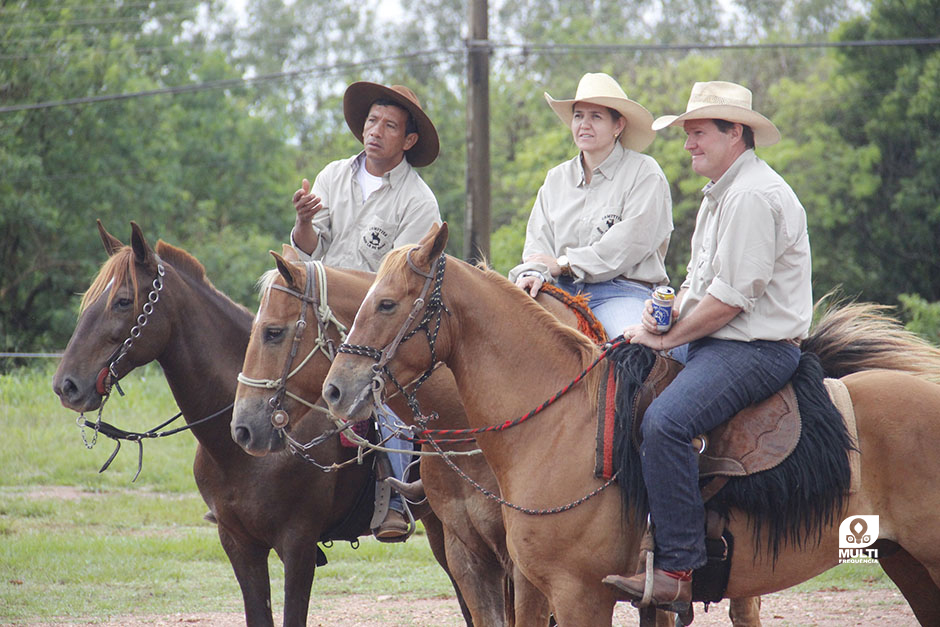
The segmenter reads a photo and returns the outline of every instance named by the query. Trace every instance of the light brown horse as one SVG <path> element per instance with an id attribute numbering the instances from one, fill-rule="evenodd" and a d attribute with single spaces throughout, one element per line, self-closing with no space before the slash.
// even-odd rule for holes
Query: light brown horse
<path id="1" fill-rule="evenodd" d="M 210 420 L 191 427 L 198 444 L 193 467 L 196 484 L 218 526 L 219 539 L 231 563 L 243 595 L 246 624 L 253 626 L 273 625 L 268 559 L 272 547 L 284 563 L 284 625 L 305 625 L 314 572 L 323 555 L 317 543 L 329 539 L 354 539 L 368 531 L 374 482 L 369 466 L 353 465 L 338 472 L 324 473 L 288 454 L 261 459 L 247 454 L 231 440 L 229 424 L 237 377 L 248 341 L 253 315 L 212 286 L 199 262 L 187 252 L 160 241 L 152 250 L 138 226 L 132 222 L 131 245 L 126 247 L 99 224 L 99 232 L 109 257 L 85 295 L 78 323 L 52 382 L 63 405 L 80 413 L 98 409 L 109 386 L 109 364 L 117 378 L 150 361 L 158 361 L 187 424 L 214 415 Z M 423 520 L 432 549 L 444 568 L 443 529 L 432 512 Z M 317 451 L 323 461 L 340 463 L 355 455 L 333 439 Z M 309 418 L 311 428 L 322 429 L 332 424 L 318 414 Z M 139 318 L 149 302 L 151 312 L 142 326 Z M 368 509 L 355 507 L 360 498 L 368 499 Z"/>
<path id="2" fill-rule="evenodd" d="M 940 459 L 930 447 L 940 439 L 940 384 L 903 372 L 873 369 L 842 378 L 851 396 L 857 422 L 860 457 L 859 489 L 845 496 L 843 508 L 815 534 L 798 543 L 785 539 L 774 558 L 766 524 L 755 540 L 751 518 L 739 510 L 730 511 L 730 529 L 737 539 L 726 597 L 763 595 L 795 585 L 836 565 L 839 559 L 838 524 L 847 515 L 879 515 L 881 539 L 886 547 L 880 560 L 923 624 L 940 624 L 940 525 L 935 524 L 940 501 Z M 523 415 L 568 383 L 599 355 L 597 348 L 535 307 L 523 293 L 496 273 L 483 271 L 442 255 L 447 239 L 446 225 L 431 230 L 418 247 L 395 250 L 386 258 L 361 308 L 347 342 L 355 346 L 389 347 L 425 286 L 440 283 L 440 291 L 425 298 L 442 318 L 435 341 L 435 354 L 453 371 L 471 426 L 480 427 Z M 535 517 L 504 508 L 510 556 L 526 577 L 546 594 L 561 625 L 610 625 L 616 598 L 600 581 L 608 574 L 634 572 L 639 528 L 617 490 L 605 490 L 582 504 L 554 516 Z M 603 485 L 593 477 L 598 378 L 596 371 L 533 419 L 500 433 L 483 433 L 477 437 L 506 500 L 530 508 L 551 508 L 573 502 Z M 359 394 L 374 378 L 373 361 L 356 354 L 340 354 L 324 384 L 324 397 L 334 414 L 358 421 L 370 410 Z M 413 340 L 399 344 L 389 367 L 400 380 L 415 376 L 428 368 L 428 344 Z M 914 368 L 921 374 L 940 377 L 940 352 L 911 340 L 894 352 L 906 362 L 905 352 L 915 353 L 925 362 Z M 863 348 L 831 326 L 830 344 L 846 355 Z M 890 352 L 882 352 L 880 364 L 890 363 Z"/>

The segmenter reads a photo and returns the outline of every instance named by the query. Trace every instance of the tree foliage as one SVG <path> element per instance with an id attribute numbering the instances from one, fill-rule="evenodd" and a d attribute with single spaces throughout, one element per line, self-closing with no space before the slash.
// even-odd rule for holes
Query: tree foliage
<path id="1" fill-rule="evenodd" d="M 279 249 L 294 220 L 289 198 L 304 176 L 312 179 L 326 163 L 361 150 L 342 118 L 342 93 L 349 81 L 364 80 L 412 86 L 439 129 L 442 149 L 438 161 L 420 172 L 438 196 L 443 215 L 453 228 L 449 253 L 462 254 L 466 181 L 466 0 L 400 0 L 401 14 L 389 17 L 378 0 L 247 0 L 244 16 L 232 11 L 225 1 L 104 3 L 87 0 L 0 0 L 0 106 L 55 102 L 113 94 L 130 94 L 245 77 L 253 80 L 194 90 L 0 113 L 0 336 L 4 350 L 62 349 L 74 325 L 78 297 L 105 257 L 93 225 L 96 218 L 125 240 L 130 219 L 140 223 L 148 236 L 183 246 L 200 258 L 217 287 L 253 308 L 254 279 L 270 266 L 268 248 Z M 789 181 L 806 206 L 810 223 L 816 294 L 840 285 L 846 294 L 905 307 L 902 311 L 929 336 L 940 291 L 940 144 L 935 140 L 940 122 L 940 47 L 933 45 L 841 48 L 713 48 L 721 44 L 905 39 L 937 36 L 938 0 L 734 0 L 729 6 L 704 0 L 566 1 L 490 2 L 490 98 L 493 265 L 503 272 L 519 261 L 529 209 L 548 169 L 577 154 L 569 132 L 548 107 L 542 93 L 568 99 L 585 71 L 607 71 L 656 116 L 683 110 L 694 81 L 721 79 L 743 83 L 754 91 L 755 105 L 781 128 L 783 141 L 758 152 Z M 690 236 L 705 181 L 691 171 L 681 129 L 666 129 L 648 150 L 670 179 L 676 226 L 666 264 L 675 283 L 684 278 Z M 627 48 L 623 44 L 692 44 L 699 48 Z"/>

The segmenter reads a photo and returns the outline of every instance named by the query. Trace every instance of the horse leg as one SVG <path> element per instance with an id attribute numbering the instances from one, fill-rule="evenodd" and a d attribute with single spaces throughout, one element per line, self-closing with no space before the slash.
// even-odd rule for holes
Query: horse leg
<path id="1" fill-rule="evenodd" d="M 439 564 L 448 576 L 454 589 L 461 612 L 467 626 L 472 627 L 474 623 L 468 606 L 463 594 L 448 565 L 447 544 L 449 539 L 445 533 L 442 522 L 435 513 L 431 512 L 421 518 L 432 553 Z"/>
<path id="2" fill-rule="evenodd" d="M 506 573 L 498 558 L 483 541 L 477 542 L 471 547 L 465 541 L 479 539 L 447 532 L 445 545 L 448 564 L 451 565 L 451 574 L 457 582 L 472 616 L 472 624 L 498 627 L 512 624 L 510 620 L 512 615 L 506 602 Z M 513 581 L 514 590 L 513 594 L 518 595 L 520 590 Z"/>
<path id="3" fill-rule="evenodd" d="M 736 627 L 761 627 L 760 615 L 761 596 L 755 596 L 753 597 L 743 597 L 730 599 L 729 608 L 729 617 L 732 623 Z"/>
<path id="4" fill-rule="evenodd" d="M 300 542 L 296 542 L 284 547 L 284 553 L 281 557 L 284 567 L 284 608 L 283 623 L 284 627 L 303 627 L 306 623 L 312 586 L 315 574 L 317 554 L 317 543 L 311 543 L 306 537 Z"/>
<path id="5" fill-rule="evenodd" d="M 903 548 L 899 547 L 897 551 L 880 558 L 879 562 L 883 569 L 897 586 L 909 604 L 917 619 L 923 625 L 940 625 L 940 590 L 928 570 L 915 558 Z"/>
<path id="6" fill-rule="evenodd" d="M 274 627 L 271 609 L 270 581 L 267 560 L 270 549 L 259 545 L 241 543 L 220 524 L 218 530 L 221 543 L 229 559 L 242 592 L 245 609 L 245 621 L 247 627 Z"/>
<path id="7" fill-rule="evenodd" d="M 545 626 L 549 625 L 550 611 L 547 598 L 514 566 L 512 581 L 514 596 L 512 601 L 513 605 L 514 620 L 507 624 L 516 625 L 515 617 L 531 617 L 534 623 Z"/>

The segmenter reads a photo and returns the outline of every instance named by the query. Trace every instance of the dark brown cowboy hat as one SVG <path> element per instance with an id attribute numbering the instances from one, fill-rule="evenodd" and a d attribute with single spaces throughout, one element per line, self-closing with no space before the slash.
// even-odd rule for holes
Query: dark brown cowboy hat
<path id="1" fill-rule="evenodd" d="M 431 120 L 423 110 L 417 97 L 411 89 L 398 85 L 388 87 L 374 83 L 361 81 L 353 83 L 346 89 L 343 100 L 344 115 L 348 126 L 358 140 L 362 143 L 364 124 L 373 103 L 380 99 L 387 99 L 400 105 L 411 114 L 417 127 L 418 139 L 414 146 L 405 153 L 409 163 L 415 167 L 426 166 L 433 162 L 439 154 L 439 140 L 437 132 Z"/>

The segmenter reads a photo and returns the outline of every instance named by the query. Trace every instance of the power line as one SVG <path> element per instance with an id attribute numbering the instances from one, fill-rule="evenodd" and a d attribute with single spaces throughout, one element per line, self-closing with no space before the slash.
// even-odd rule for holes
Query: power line
<path id="1" fill-rule="evenodd" d="M 441 48 L 391 56 L 368 61 L 339 63 L 332 65 L 287 71 L 240 78 L 226 79 L 146 90 L 26 104 L 11 105 L 0 107 L 2 113 L 123 100 L 160 95 L 173 95 L 213 89 L 238 88 L 253 83 L 270 81 L 310 74 L 323 74 L 398 63 L 427 56 L 462 54 L 469 49 L 484 47 L 491 50 L 506 49 L 519 49 L 522 53 L 557 54 L 567 54 L 572 52 L 609 53 L 629 51 L 646 52 L 705 50 L 833 48 L 898 46 L 899 47 L 940 45 L 940 38 L 920 38 L 913 39 L 830 42 L 765 43 L 745 44 L 571 44 L 494 42 L 486 40 L 467 40 L 465 48 Z"/>

